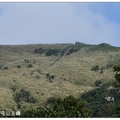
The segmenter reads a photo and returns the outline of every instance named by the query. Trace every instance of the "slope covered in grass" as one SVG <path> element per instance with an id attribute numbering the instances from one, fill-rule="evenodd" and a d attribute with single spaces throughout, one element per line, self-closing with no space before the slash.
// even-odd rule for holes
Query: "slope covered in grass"
<path id="1" fill-rule="evenodd" d="M 0 108 L 5 110 L 22 109 L 26 106 L 29 107 L 34 107 L 45 104 L 48 98 L 53 97 L 64 97 L 69 95 L 73 95 L 77 97 L 83 93 L 96 88 L 100 86 L 105 83 L 110 82 L 112 83 L 115 79 L 114 74 L 112 67 L 120 61 L 120 48 L 113 47 L 107 44 L 93 45 L 89 45 L 82 43 L 77 42 L 74 44 L 49 44 L 27 45 L 16 45 L 12 46 L 8 45 L 1 45 L 0 48 L 0 87 L 1 92 L 0 93 Z M 100 81 L 102 83 L 96 86 L 96 81 Z M 92 69 L 96 67 L 97 65 L 97 69 Z"/>

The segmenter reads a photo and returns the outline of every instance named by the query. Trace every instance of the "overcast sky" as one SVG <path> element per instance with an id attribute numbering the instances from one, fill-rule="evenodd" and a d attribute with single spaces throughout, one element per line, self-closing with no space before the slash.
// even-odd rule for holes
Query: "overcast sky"
<path id="1" fill-rule="evenodd" d="M 89 44 L 93 44 L 108 43 L 114 46 L 119 46 L 120 48 L 120 3 L 81 3 L 83 2 L 73 3 L 40 3 L 2 3 L 1 1 L 0 6 L 0 44 L 25 44 L 30 43 L 28 44 L 53 43 L 74 43 L 77 41 Z"/>

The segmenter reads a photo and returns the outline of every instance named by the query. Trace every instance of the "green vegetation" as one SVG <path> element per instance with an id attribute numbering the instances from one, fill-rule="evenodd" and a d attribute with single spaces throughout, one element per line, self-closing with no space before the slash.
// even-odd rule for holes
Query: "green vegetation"
<path id="1" fill-rule="evenodd" d="M 73 117 L 71 118 L 76 117 L 74 118 L 79 117 L 91 117 L 91 113 L 92 114 L 87 108 L 86 110 L 85 103 L 82 101 L 81 101 L 73 96 L 70 95 L 70 96 L 63 98 L 65 99 L 57 98 L 55 99 L 51 98 L 52 102 L 53 103 L 49 102 L 51 106 L 49 107 L 38 107 L 37 109 L 33 109 L 22 112 L 24 113 L 20 116 L 25 117 L 37 117 L 52 118 L 50 117 L 55 118 L 53 117 L 57 118 L 64 117 L 64 118 L 68 117 L 66 118 L 70 117 L 69 118 Z M 50 99 L 48 100 L 50 101 Z"/>
<path id="2" fill-rule="evenodd" d="M 8 70 L 8 67 L 6 66 L 4 66 L 2 70 Z"/>
<path id="3" fill-rule="evenodd" d="M 17 87 L 16 85 L 12 85 L 11 88 L 14 92 L 16 91 Z"/>
<path id="4" fill-rule="evenodd" d="M 46 74 L 46 77 L 49 81 L 51 83 L 54 81 L 52 80 L 56 77 L 54 75 Z"/>
<path id="5" fill-rule="evenodd" d="M 15 98 L 14 98 L 16 102 L 24 101 L 27 102 L 35 103 L 37 101 L 32 97 L 31 96 L 31 95 L 29 91 L 25 91 L 25 89 L 21 89 L 20 92 L 16 93 Z"/>
<path id="6" fill-rule="evenodd" d="M 2 69 L 3 65 L 0 65 L 0 69 Z"/>
<path id="7" fill-rule="evenodd" d="M 80 50 L 82 48 L 86 47 L 90 47 L 92 45 L 82 43 L 80 42 L 76 42 L 75 45 L 71 46 L 67 53 L 65 54 L 68 55 L 69 55 Z"/>
<path id="8" fill-rule="evenodd" d="M 100 74 L 103 74 L 104 70 L 103 72 L 103 68 L 100 69 Z"/>
<path id="9" fill-rule="evenodd" d="M 25 59 L 24 61 L 25 63 L 29 63 L 29 60 Z"/>
<path id="10" fill-rule="evenodd" d="M 113 67 L 114 71 L 115 73 L 116 71 L 115 77 L 116 81 L 115 81 L 113 86 L 118 90 L 120 90 L 120 72 L 119 74 L 120 70 L 120 65 L 115 66 Z"/>
<path id="11" fill-rule="evenodd" d="M 57 56 L 60 51 L 57 49 L 51 49 L 53 50 L 48 50 L 45 54 L 47 55 L 45 56 L 49 56 L 53 55 Z"/>
<path id="12" fill-rule="evenodd" d="M 87 44 L 80 42 L 75 42 L 75 46 L 80 48 L 93 46 L 94 45 Z"/>
<path id="13" fill-rule="evenodd" d="M 60 52 L 61 54 L 64 53 L 64 50 L 56 49 L 57 48 L 52 49 L 48 49 L 38 48 L 39 49 L 35 49 L 34 52 L 34 53 L 39 54 L 43 54 L 44 52 L 46 56 L 53 56 L 51 55 L 58 56 Z"/>
<path id="14" fill-rule="evenodd" d="M 102 83 L 101 80 L 96 80 L 95 83 L 96 86 L 98 86 Z"/>
<path id="15" fill-rule="evenodd" d="M 112 88 L 111 85 L 113 84 L 109 83 L 103 85 L 99 88 L 97 88 L 91 91 L 85 93 L 81 95 L 81 99 L 86 101 L 87 103 L 87 108 L 91 110 L 93 114 L 92 113 L 92 117 L 120 117 L 120 105 L 119 107 L 120 99 L 119 100 L 120 96 L 120 95 L 118 91 L 120 86 L 119 82 L 120 76 L 119 78 L 120 74 L 119 72 L 120 70 L 120 66 L 118 65 L 113 67 L 114 71 L 115 73 L 116 71 L 115 79 L 116 77 L 116 82 L 114 82 L 113 86 L 117 89 Z M 101 84 L 101 81 L 96 81 L 95 84 L 96 86 L 100 86 L 98 85 Z"/>
<path id="16" fill-rule="evenodd" d="M 39 49 L 35 49 L 34 52 L 34 53 L 38 54 L 42 54 L 42 53 L 46 52 L 46 50 L 42 48 L 37 48 Z"/>
<path id="17" fill-rule="evenodd" d="M 91 70 L 96 71 L 100 70 L 99 69 L 99 66 L 97 65 L 93 67 L 92 66 Z"/>
<path id="18" fill-rule="evenodd" d="M 117 106 L 116 109 L 116 117 L 120 117 L 120 106 Z"/>
<path id="19" fill-rule="evenodd" d="M 21 68 L 21 66 L 19 65 L 17 65 L 17 68 Z"/>
<path id="20" fill-rule="evenodd" d="M 120 72 L 119 74 L 120 70 L 120 65 L 117 65 L 113 67 L 114 71 L 115 72 L 116 72 L 115 76 L 116 80 L 113 85 L 119 92 L 120 90 Z M 116 108 L 116 116 L 119 117 L 120 117 L 120 106 L 119 104 Z"/>
<path id="21" fill-rule="evenodd" d="M 40 54 L 45 54 L 47 56 L 55 56 L 62 55 L 63 56 L 69 48 L 73 46 L 72 44 L 62 44 L 60 47 L 58 44 L 58 47 L 56 47 L 57 45 L 54 47 L 49 48 L 47 47 L 43 48 L 41 47 L 34 50 L 34 53 L 38 54 L 42 55 Z M 62 47 L 61 48 L 61 46 L 62 46 Z"/>
<path id="22" fill-rule="evenodd" d="M 89 49 L 89 51 L 97 51 L 95 50 L 100 51 L 105 51 L 103 52 L 107 51 L 105 52 L 111 51 L 115 51 L 115 52 L 119 51 L 119 48 L 118 47 L 114 47 L 106 43 L 101 43 L 101 44 L 93 46 L 92 45 Z"/>
<path id="23" fill-rule="evenodd" d="M 26 67 L 31 68 L 33 67 L 32 64 L 27 64 L 29 65 Z"/>
<path id="24" fill-rule="evenodd" d="M 48 49 L 47 47 L 47 49 L 41 48 L 36 49 L 35 48 L 34 53 L 39 54 L 43 54 L 43 53 L 47 56 L 52 56 L 52 55 L 56 56 L 61 55 L 63 56 L 64 54 L 69 55 L 80 50 L 81 48 L 90 46 L 92 45 L 83 44 L 85 43 L 76 42 L 74 46 L 73 44 L 69 46 L 66 46 L 66 48 L 61 48 L 63 49 L 59 48 Z"/>
<path id="25" fill-rule="evenodd" d="M 77 47 L 73 47 L 71 48 L 70 48 L 66 55 L 69 55 L 80 50 L 81 49 Z"/>
<path id="26" fill-rule="evenodd" d="M 91 110 L 93 114 L 92 113 L 92 117 L 114 117 L 118 116 L 116 114 L 116 107 L 119 105 L 120 101 L 120 94 L 114 89 L 107 90 L 107 88 L 111 85 L 109 84 L 104 84 L 106 85 L 102 85 L 101 87 L 94 90 L 88 92 L 82 95 L 81 98 L 82 100 L 86 100 L 87 102 L 87 108 Z M 108 98 L 106 97 L 110 98 L 110 100 L 108 99 L 108 100 L 104 98 Z"/>
<path id="27" fill-rule="evenodd" d="M 84 101 L 85 108 L 91 110 L 92 114 L 92 117 L 113 117 L 118 116 L 119 112 L 119 95 L 117 90 L 120 87 L 113 88 L 111 87 L 113 83 L 118 85 L 119 81 L 119 72 L 113 70 L 113 66 L 120 62 L 120 49 L 106 44 L 96 45 L 90 45 L 82 43 L 77 42 L 74 44 L 46 44 L 28 45 L 2 46 L 0 47 L 1 53 L 0 64 L 1 62 L 0 69 L 0 77 L 1 75 L 0 84 L 0 90 L 1 88 L 0 97 L 0 109 L 8 110 L 12 111 L 13 109 L 23 111 L 24 107 L 32 112 L 31 109 L 36 110 L 38 106 L 43 109 L 48 107 L 48 110 L 55 110 L 49 106 L 54 106 L 57 98 L 60 97 L 64 102 L 64 98 L 72 94 L 75 98 L 79 98 L 81 103 Z M 108 96 L 114 97 L 114 101 L 108 101 L 104 98 Z M 118 72 L 115 78 L 115 72 Z M 82 94 L 85 97 L 81 97 Z M 73 116 L 75 114 L 71 113 Z"/>

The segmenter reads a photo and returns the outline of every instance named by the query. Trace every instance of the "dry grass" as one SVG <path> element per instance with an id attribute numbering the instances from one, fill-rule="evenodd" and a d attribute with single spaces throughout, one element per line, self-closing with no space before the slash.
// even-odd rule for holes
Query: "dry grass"
<path id="1" fill-rule="evenodd" d="M 95 88 L 94 82 L 97 80 L 101 80 L 103 84 L 104 83 L 109 81 L 111 82 L 115 80 L 114 77 L 114 73 L 112 69 L 113 68 L 107 69 L 106 66 L 109 62 L 115 63 L 113 62 L 119 60 L 120 51 L 110 51 L 106 52 L 100 51 L 88 51 L 88 48 L 83 48 L 77 52 L 74 52 L 73 54 L 62 56 L 50 56 L 48 57 L 43 54 L 42 55 L 34 54 L 34 49 L 42 47 L 46 49 L 55 48 L 63 49 L 69 46 L 71 46 L 71 44 L 65 44 L 59 45 L 61 44 L 51 45 L 40 45 L 6 46 L 0 46 L 1 53 L 0 54 L 0 61 L 1 65 L 3 65 L 2 69 L 0 71 L 0 90 L 1 88 L 0 97 L 0 108 L 3 109 L 17 109 L 17 105 L 13 98 L 15 97 L 13 96 L 23 88 L 27 91 L 30 91 L 31 95 L 37 100 L 37 103 L 31 105 L 36 106 L 44 103 L 49 97 L 54 96 L 58 97 L 59 96 L 64 97 L 72 94 L 78 97 L 84 92 L 88 91 Z M 90 70 L 94 65 L 99 65 L 99 68 L 103 68 L 103 74 L 100 74 L 100 70 L 95 72 Z M 50 82 L 49 78 L 46 77 L 46 74 L 53 75 L 54 77 L 53 82 Z M 30 104 L 23 101 L 19 104 L 22 106 L 26 105 L 30 105 Z M 32 64 L 32 67 L 28 68 L 28 64 Z M 5 66 L 9 68 L 7 70 L 3 70 Z M 12 90 L 13 86 L 17 88 L 16 89 L 15 91 Z M 25 59 L 30 61 L 27 64 L 25 61 Z M 22 66 L 20 67 L 22 68 L 17 68 L 18 65 Z"/>

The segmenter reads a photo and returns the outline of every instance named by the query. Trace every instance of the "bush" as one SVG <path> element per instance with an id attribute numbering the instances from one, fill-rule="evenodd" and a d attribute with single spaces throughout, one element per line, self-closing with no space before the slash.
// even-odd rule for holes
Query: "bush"
<path id="1" fill-rule="evenodd" d="M 47 73 L 46 76 L 48 79 L 50 77 L 49 73 Z"/>
<path id="2" fill-rule="evenodd" d="M 74 47 L 72 48 L 68 51 L 67 55 L 69 55 L 75 52 L 79 51 L 80 48 Z"/>
<path id="3" fill-rule="evenodd" d="M 35 78 L 38 79 L 41 77 L 38 75 L 36 75 Z"/>
<path id="4" fill-rule="evenodd" d="M 120 106 L 117 106 L 116 109 L 116 116 L 119 117 L 120 117 Z"/>
<path id="5" fill-rule="evenodd" d="M 54 75 L 50 75 L 48 72 L 46 75 L 47 80 L 48 78 L 49 80 L 49 82 L 53 82 L 54 77 L 55 79 Z"/>
<path id="6" fill-rule="evenodd" d="M 53 105 L 55 103 L 56 99 L 55 97 L 51 97 L 47 100 L 47 104 Z"/>
<path id="7" fill-rule="evenodd" d="M 17 68 L 21 68 L 21 66 L 19 65 L 17 65 Z"/>
<path id="8" fill-rule="evenodd" d="M 38 107 L 37 109 L 33 109 L 25 111 L 22 115 L 22 117 L 37 117 L 52 118 L 62 118 L 69 117 L 69 118 L 73 117 L 71 118 L 75 117 L 73 118 L 80 117 L 89 117 L 91 116 L 91 112 L 87 109 L 86 110 L 85 103 L 82 101 L 81 101 L 73 96 L 67 96 L 69 97 L 65 97 L 64 99 L 51 97 L 47 102 L 51 102 L 50 103 L 52 102 L 52 104 L 50 107 Z"/>
<path id="9" fill-rule="evenodd" d="M 96 80 L 95 83 L 96 86 L 99 86 L 102 82 L 100 80 Z"/>
<path id="10" fill-rule="evenodd" d="M 101 68 L 100 74 L 103 74 L 103 68 Z"/>
<path id="11" fill-rule="evenodd" d="M 116 89 L 114 89 L 108 90 L 108 89 L 111 85 L 111 83 L 106 83 L 108 84 L 105 84 L 101 86 L 100 87 L 87 92 L 82 94 L 81 97 L 81 99 L 86 101 L 87 103 L 87 107 L 89 110 L 90 108 L 93 113 L 92 117 L 98 117 L 96 118 L 101 117 L 99 118 L 104 117 L 105 119 L 105 117 L 109 118 L 108 117 L 110 118 L 114 116 L 115 118 L 116 114 L 115 116 L 115 110 L 116 106 L 118 106 L 120 102 L 120 95 Z M 116 101 L 108 101 L 104 98 L 106 97 L 110 96 L 108 97 L 114 97 L 114 100 Z"/>
<path id="12" fill-rule="evenodd" d="M 31 103 L 35 103 L 37 101 L 31 96 L 30 92 L 25 90 L 26 89 L 21 89 L 20 92 L 16 93 L 15 96 L 14 100 L 17 102 L 23 101 Z"/>
<path id="13" fill-rule="evenodd" d="M 3 65 L 0 65 L 0 69 L 2 69 Z"/>
<path id="14" fill-rule="evenodd" d="M 49 78 L 54 79 L 54 75 L 53 75 Z"/>
<path id="15" fill-rule="evenodd" d="M 92 66 L 91 70 L 96 71 L 100 70 L 99 69 L 99 66 L 97 65 L 93 67 Z"/>
<path id="16" fill-rule="evenodd" d="M 51 55 L 57 56 L 60 51 L 61 50 L 55 49 L 51 49 L 53 50 L 49 50 L 45 53 L 47 57 L 48 56 L 52 56 Z"/>
<path id="17" fill-rule="evenodd" d="M 29 68 L 33 67 L 32 64 L 29 64 L 28 67 Z"/>
<path id="18" fill-rule="evenodd" d="M 39 49 L 35 49 L 34 52 L 34 53 L 39 54 L 41 54 L 45 52 L 46 50 L 42 48 L 37 48 Z"/>
<path id="19" fill-rule="evenodd" d="M 24 62 L 29 63 L 29 60 L 25 59 Z"/>
<path id="20" fill-rule="evenodd" d="M 10 87 L 12 88 L 11 89 L 15 92 L 17 88 L 17 87 L 18 86 L 14 85 Z"/>
<path id="21" fill-rule="evenodd" d="M 8 67 L 6 66 L 2 68 L 4 69 L 2 70 L 8 70 Z"/>
<path id="22" fill-rule="evenodd" d="M 36 69 L 37 72 L 40 73 L 41 73 L 41 70 L 40 69 Z"/>

